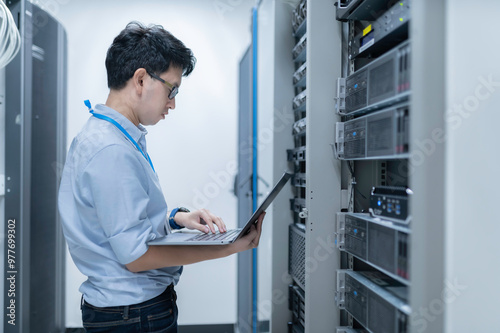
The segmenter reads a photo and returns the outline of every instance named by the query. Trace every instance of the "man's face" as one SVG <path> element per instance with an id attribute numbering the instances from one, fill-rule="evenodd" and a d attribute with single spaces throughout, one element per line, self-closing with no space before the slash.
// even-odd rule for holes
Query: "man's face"
<path id="1" fill-rule="evenodd" d="M 168 115 L 168 111 L 175 108 L 175 96 L 172 100 L 168 98 L 172 88 L 147 74 L 144 79 L 144 89 L 143 94 L 141 97 L 142 101 L 140 109 L 138 111 L 139 122 L 144 125 L 154 125 L 164 118 Z M 157 75 L 172 86 L 180 87 L 182 79 L 182 68 L 171 66 L 168 71 L 161 73 L 152 73 Z"/>

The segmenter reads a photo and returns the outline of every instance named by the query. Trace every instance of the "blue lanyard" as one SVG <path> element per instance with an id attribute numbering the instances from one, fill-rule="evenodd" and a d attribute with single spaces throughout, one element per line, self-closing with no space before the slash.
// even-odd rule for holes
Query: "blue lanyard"
<path id="1" fill-rule="evenodd" d="M 138 144 L 122 126 L 117 122 L 113 119 L 107 116 L 101 114 L 95 113 L 92 109 L 91 104 L 89 100 L 84 101 L 85 105 L 89 108 L 89 111 L 94 117 L 107 121 L 111 123 L 119 129 L 135 146 L 149 163 L 154 172 L 155 172 L 152 162 L 148 154 L 143 152 L 143 151 Z"/>

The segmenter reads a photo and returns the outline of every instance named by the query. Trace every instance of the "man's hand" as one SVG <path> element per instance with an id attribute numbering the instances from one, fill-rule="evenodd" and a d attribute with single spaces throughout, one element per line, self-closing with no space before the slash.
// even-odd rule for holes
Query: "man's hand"
<path id="1" fill-rule="evenodd" d="M 205 209 L 201 209 L 189 213 L 183 212 L 177 212 L 175 215 L 174 220 L 178 225 L 183 226 L 189 229 L 202 231 L 202 232 L 206 233 L 210 232 L 214 233 L 216 232 L 215 225 L 220 232 L 226 232 L 227 229 L 223 221 L 220 217 L 216 216 L 209 211 Z"/>
<path id="2" fill-rule="evenodd" d="M 193 245 L 189 246 L 163 245 L 158 245 L 150 246 L 146 253 L 138 259 L 133 262 L 125 266 L 132 272 L 137 272 L 173 266 L 185 265 L 208 260 L 225 257 L 235 253 L 241 252 L 258 246 L 262 230 L 262 225 L 265 214 L 265 212 L 260 215 L 256 224 L 252 225 L 248 233 L 231 244 L 227 245 Z M 212 229 L 216 224 L 219 228 L 223 227 L 225 232 L 225 226 L 221 219 L 214 216 L 205 210 L 188 213 L 179 212 L 175 216 L 177 224 L 185 222 L 195 227 L 193 229 L 205 228 L 206 233 L 209 225 L 203 225 L 200 221 L 206 219 L 212 223 Z M 178 215 L 182 220 L 177 221 Z"/>
<path id="3" fill-rule="evenodd" d="M 247 234 L 237 240 L 232 244 L 228 246 L 232 247 L 231 252 L 236 253 L 255 248 L 259 245 L 260 238 L 262 231 L 262 226 L 264 218 L 266 214 L 264 211 L 258 218 L 257 223 L 252 225 Z"/>

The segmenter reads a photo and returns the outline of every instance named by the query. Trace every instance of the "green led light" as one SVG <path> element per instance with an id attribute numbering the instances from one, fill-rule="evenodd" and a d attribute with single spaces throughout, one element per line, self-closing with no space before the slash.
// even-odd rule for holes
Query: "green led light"
<path id="1" fill-rule="evenodd" d="M 403 6 L 405 4 L 402 2 L 400 2 L 400 6 Z"/>
<path id="2" fill-rule="evenodd" d="M 400 21 L 403 22 L 403 18 L 399 18 Z"/>

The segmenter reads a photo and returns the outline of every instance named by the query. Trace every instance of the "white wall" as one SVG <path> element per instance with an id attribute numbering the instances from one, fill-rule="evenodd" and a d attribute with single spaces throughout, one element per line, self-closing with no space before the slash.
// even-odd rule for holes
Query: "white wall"
<path id="1" fill-rule="evenodd" d="M 500 115 L 500 68 L 498 61 L 500 46 L 497 40 L 496 28 L 500 4 L 497 0 L 486 0 L 473 2 L 462 0 L 448 0 L 446 15 L 446 98 L 446 175 L 445 179 L 446 197 L 445 226 L 447 231 L 445 251 L 446 265 L 446 295 L 442 297 L 447 306 L 445 314 L 445 332 L 450 333 L 498 331 L 500 320 L 498 315 L 500 287 L 498 283 L 500 272 L 497 256 L 500 252 L 498 206 L 498 190 L 500 186 L 500 156 L 498 152 Z M 429 305 L 430 311 L 440 312 L 439 303 Z"/>
<path id="2" fill-rule="evenodd" d="M 65 26 L 68 36 L 68 145 L 89 117 L 82 100 L 90 99 L 93 104 L 105 102 L 108 92 L 104 62 L 107 49 L 116 35 L 133 19 L 147 24 L 152 23 L 161 24 L 192 49 L 198 61 L 194 72 L 184 80 L 176 101 L 176 108 L 166 119 L 155 126 L 148 128 L 148 151 L 159 175 L 166 199 L 170 207 L 181 205 L 193 208 L 204 207 L 221 216 L 230 228 L 236 226 L 236 200 L 230 192 L 237 164 L 237 70 L 239 61 L 250 42 L 250 10 L 255 2 L 247 0 L 131 1 L 92 0 L 88 1 L 44 0 L 34 2 L 53 14 Z M 179 324 L 235 323 L 236 319 L 236 256 L 228 258 L 187 266 L 178 286 Z M 66 316 L 67 327 L 81 327 L 79 304 L 80 299 L 79 286 L 85 278 L 77 271 L 68 253 L 67 259 Z"/>

